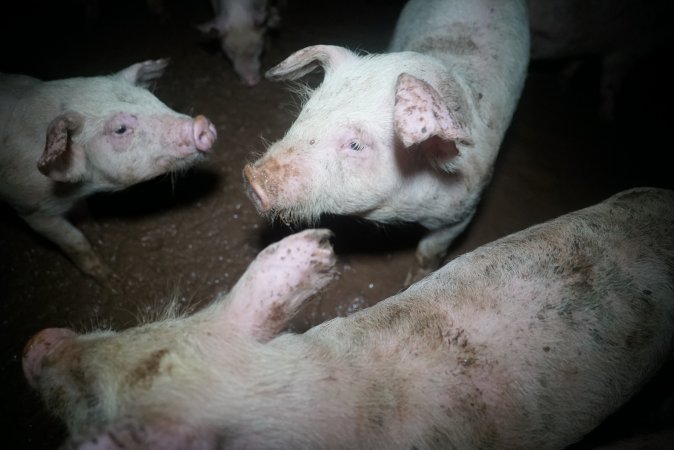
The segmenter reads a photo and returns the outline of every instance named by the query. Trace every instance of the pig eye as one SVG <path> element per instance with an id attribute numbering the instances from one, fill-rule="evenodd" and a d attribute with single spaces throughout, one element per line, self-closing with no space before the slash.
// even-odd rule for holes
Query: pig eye
<path id="1" fill-rule="evenodd" d="M 127 126 L 125 125 L 121 125 L 114 129 L 114 133 L 118 135 L 122 135 L 126 133 L 128 130 Z"/>
<path id="2" fill-rule="evenodd" d="M 360 151 L 363 150 L 364 147 L 365 146 L 356 141 L 351 141 L 349 144 L 349 146 L 352 150 L 356 151 Z"/>

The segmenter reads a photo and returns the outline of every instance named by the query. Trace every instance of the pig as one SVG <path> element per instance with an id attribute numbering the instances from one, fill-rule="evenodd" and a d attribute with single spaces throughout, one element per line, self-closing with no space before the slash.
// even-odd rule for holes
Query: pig
<path id="1" fill-rule="evenodd" d="M 66 216 L 81 199 L 96 192 L 118 190 L 165 173 L 184 169 L 202 158 L 212 147 L 217 137 L 216 127 L 203 114 L 192 118 L 174 111 L 165 105 L 147 89 L 162 74 L 168 63 L 166 58 L 136 63 L 110 76 L 84 77 L 45 81 L 19 74 L 0 74 L 0 199 L 10 204 L 30 227 L 60 247 L 80 270 L 100 281 L 109 280 L 111 271 L 95 253 L 83 233 L 67 220 Z"/>
<path id="2" fill-rule="evenodd" d="M 333 277 L 334 259 L 327 244 L 328 230 L 306 230 L 277 242 L 257 256 L 231 291 L 194 315 L 150 323 L 118 332 L 107 330 L 80 335 L 68 328 L 48 328 L 35 335 L 25 346 L 22 362 L 26 379 L 71 431 L 66 448 L 89 449 L 448 449 L 560 449 L 578 440 L 631 397 L 674 353 L 674 191 L 652 188 L 634 188 L 619 193 L 598 204 L 531 227 L 458 257 L 412 286 L 366 309 L 322 323 L 301 334 L 280 331 L 307 296 L 322 290 Z"/>
<path id="3" fill-rule="evenodd" d="M 635 0 L 551 0 L 543 1 L 527 0 L 531 32 L 531 61 L 558 60 L 571 60 L 567 74 L 571 74 L 580 61 L 595 57 L 600 59 L 601 70 L 599 91 L 600 95 L 598 113 L 601 120 L 610 121 L 615 118 L 618 96 L 629 74 L 645 56 L 663 47 L 674 38 L 674 4 L 668 0 L 653 0 L 646 2 Z"/>
<path id="4" fill-rule="evenodd" d="M 277 8 L 271 5 L 271 0 L 211 0 L 215 17 L 209 21 L 196 27 L 207 36 L 214 35 L 220 39 L 221 49 L 232 63 L 235 71 L 240 77 L 242 82 L 248 86 L 253 86 L 259 83 L 261 79 L 260 73 L 261 59 L 265 44 L 268 29 L 278 28 L 280 20 Z"/>
<path id="5" fill-rule="evenodd" d="M 259 160 L 244 167 L 244 176 L 248 194 L 260 213 L 287 222 L 305 221 L 313 224 L 324 213 L 353 215 L 382 223 L 415 222 L 430 230 L 417 245 L 416 256 L 424 274 L 440 265 L 451 243 L 467 226 L 474 215 L 483 191 L 490 181 L 494 162 L 520 96 L 526 74 L 529 50 L 527 15 L 524 2 L 516 0 L 411 0 L 405 6 L 398 20 L 388 53 L 361 56 L 343 47 L 324 45 L 311 46 L 298 51 L 265 73 L 270 80 L 294 80 L 320 66 L 326 71 L 322 84 L 306 94 L 308 98 L 296 120 L 281 140 L 273 143 Z"/>

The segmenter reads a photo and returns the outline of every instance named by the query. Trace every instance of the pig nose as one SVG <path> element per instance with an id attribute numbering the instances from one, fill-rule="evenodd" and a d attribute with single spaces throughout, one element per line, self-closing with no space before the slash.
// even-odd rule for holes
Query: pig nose
<path id="1" fill-rule="evenodd" d="M 261 78 L 259 74 L 255 73 L 251 73 L 242 77 L 242 81 L 245 86 L 251 87 L 257 85 L 260 81 Z"/>
<path id="2" fill-rule="evenodd" d="M 63 328 L 49 328 L 41 331 L 32 337 L 26 345 L 23 351 L 22 364 L 25 377 L 32 386 L 35 386 L 35 381 L 40 375 L 44 359 L 57 345 L 76 336 L 76 333 L 69 329 Z"/>
<path id="3" fill-rule="evenodd" d="M 249 197 L 254 203 L 259 212 L 264 213 L 270 209 L 270 202 L 268 197 L 262 188 L 262 187 L 258 181 L 258 177 L 253 166 L 250 164 L 246 164 L 243 170 L 243 174 L 247 185 L 247 193 Z"/>
<path id="4" fill-rule="evenodd" d="M 209 150 L 217 139 L 217 132 L 215 127 L 204 115 L 199 115 L 195 117 L 193 125 L 193 135 L 196 148 L 201 151 L 205 151 Z"/>

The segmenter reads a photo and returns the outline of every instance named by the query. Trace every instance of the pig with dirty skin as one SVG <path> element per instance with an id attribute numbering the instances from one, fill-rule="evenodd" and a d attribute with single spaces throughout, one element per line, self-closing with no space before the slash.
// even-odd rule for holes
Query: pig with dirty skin
<path id="1" fill-rule="evenodd" d="M 422 272 L 426 273 L 440 265 L 451 243 L 466 227 L 473 217 L 484 189 L 490 181 L 494 162 L 523 88 L 528 62 L 529 44 L 526 8 L 522 0 L 412 0 L 404 7 L 396 26 L 389 53 L 360 56 L 342 47 L 319 45 L 301 49 L 267 72 L 266 76 L 273 80 L 296 80 L 320 66 L 326 71 L 322 85 L 306 93 L 307 99 L 297 119 L 281 140 L 271 145 L 262 157 L 243 169 L 249 195 L 260 213 L 281 221 L 315 223 L 322 213 L 354 215 L 382 223 L 417 222 L 430 231 L 419 242 L 416 253 Z"/>
<path id="2" fill-rule="evenodd" d="M 230 292 L 193 316 L 171 318 L 118 332 L 108 330 L 79 335 L 66 328 L 46 328 L 28 342 L 23 357 L 24 374 L 52 412 L 65 421 L 71 434 L 67 449 L 448 449 L 561 449 L 579 440 L 635 394 L 674 353 L 674 191 L 634 187 L 600 203 L 529 228 L 462 255 L 400 293 L 346 317 L 335 318 L 300 334 L 280 332 L 296 310 L 333 278 L 335 261 L 326 230 L 307 230 L 290 236 L 261 252 Z"/>
<path id="3" fill-rule="evenodd" d="M 218 37 L 221 49 L 233 65 L 242 82 L 248 86 L 253 86 L 259 83 L 261 79 L 260 70 L 262 57 L 269 29 L 277 28 L 280 23 L 280 17 L 277 6 L 270 0 L 212 0 L 211 2 L 215 15 L 213 19 L 196 27 L 205 35 Z"/>
<path id="4" fill-rule="evenodd" d="M 82 232 L 67 220 L 66 216 L 81 199 L 96 192 L 121 190 L 134 184 L 170 172 L 185 169 L 200 159 L 212 148 L 217 136 L 216 128 L 205 116 L 199 115 L 193 118 L 173 111 L 147 89 L 165 70 L 169 60 L 161 59 L 137 63 L 109 76 L 84 77 L 45 81 L 19 74 L 0 74 L 0 199 L 10 204 L 33 229 L 59 246 L 82 271 L 100 281 L 110 280 L 111 270 L 96 254 Z"/>

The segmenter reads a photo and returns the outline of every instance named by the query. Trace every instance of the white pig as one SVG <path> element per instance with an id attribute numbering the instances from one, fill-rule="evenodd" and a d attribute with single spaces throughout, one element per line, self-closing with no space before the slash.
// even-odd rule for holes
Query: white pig
<path id="1" fill-rule="evenodd" d="M 217 136 L 215 126 L 201 114 L 193 119 L 170 109 L 145 88 L 160 76 L 167 65 L 167 59 L 138 63 L 110 76 L 72 78 L 52 81 L 43 81 L 19 74 L 0 74 L 0 199 L 8 202 L 33 229 L 58 245 L 83 272 L 103 281 L 111 272 L 94 252 L 85 236 L 64 217 L 80 199 L 95 192 L 118 190 L 167 172 L 185 168 L 196 161 L 211 148 Z"/>
<path id="2" fill-rule="evenodd" d="M 249 86 L 257 85 L 260 80 L 260 61 L 264 48 L 267 30 L 278 26 L 279 18 L 276 8 L 272 8 L 269 0 L 212 0 L 211 2 L 216 16 L 211 20 L 196 27 L 204 34 L 218 36 L 222 50 L 232 63 L 236 72 L 240 76 L 243 83 Z"/>
<path id="3" fill-rule="evenodd" d="M 600 98 L 599 114 L 602 119 L 611 120 L 615 114 L 617 97 L 629 74 L 642 58 L 674 38 L 674 3 L 668 0 L 552 0 L 528 0 L 531 35 L 531 60 L 574 59 L 574 66 L 583 59 L 598 57 L 601 62 Z"/>
<path id="4" fill-rule="evenodd" d="M 292 236 L 261 253 L 229 294 L 193 316 L 152 323 L 120 332 L 102 331 L 79 336 L 69 329 L 51 328 L 38 333 L 25 347 L 22 366 L 29 382 L 41 395 L 50 409 L 67 423 L 72 437 L 69 448 L 90 449 L 485 449 L 560 449 L 582 438 L 635 393 L 673 355 L 674 331 L 674 191 L 640 188 L 622 192 L 601 203 L 495 241 L 457 258 L 401 293 L 347 317 L 330 320 L 301 334 L 277 333 L 308 294 L 320 290 L 329 279 L 332 260 L 328 249 L 319 245 L 326 231 L 308 231 Z"/>
<path id="5" fill-rule="evenodd" d="M 298 117 L 283 139 L 273 144 L 262 158 L 244 168 L 249 194 L 259 212 L 288 221 L 314 221 L 323 213 L 356 215 L 379 222 L 418 222 L 431 231 L 417 246 L 417 257 L 423 269 L 434 269 L 440 264 L 450 244 L 467 226 L 474 214 L 482 192 L 490 179 L 493 165 L 522 89 L 527 67 L 529 47 L 525 2 L 516 0 L 410 0 L 402 11 L 390 47 L 390 53 L 360 56 L 342 47 L 319 45 L 300 50 L 266 73 L 272 80 L 297 79 L 321 65 L 326 72 L 321 85 L 311 93 Z"/>

